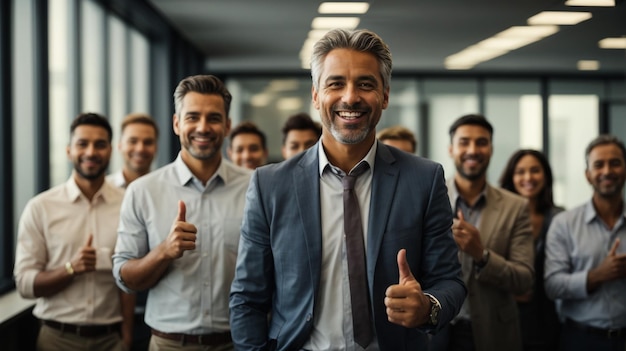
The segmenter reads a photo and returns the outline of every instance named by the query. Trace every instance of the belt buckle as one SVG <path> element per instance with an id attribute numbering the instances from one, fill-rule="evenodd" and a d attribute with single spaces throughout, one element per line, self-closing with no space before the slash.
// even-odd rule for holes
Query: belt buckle
<path id="1" fill-rule="evenodd" d="M 197 340 L 197 344 L 200 345 L 204 345 L 203 342 L 204 335 L 203 334 L 199 334 L 201 335 L 198 335 Z"/>
<path id="2" fill-rule="evenodd" d="M 613 338 L 617 338 L 621 337 L 622 333 L 622 330 L 620 329 L 609 329 L 607 332 L 607 338 L 611 339 Z"/>
<path id="3" fill-rule="evenodd" d="M 81 327 L 82 326 L 78 325 L 77 324 L 75 334 L 78 336 L 82 336 L 81 331 Z"/>

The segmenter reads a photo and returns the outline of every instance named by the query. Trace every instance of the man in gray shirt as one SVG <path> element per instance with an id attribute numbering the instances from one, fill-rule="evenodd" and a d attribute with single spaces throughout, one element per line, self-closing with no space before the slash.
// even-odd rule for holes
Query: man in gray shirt
<path id="1" fill-rule="evenodd" d="M 553 220 L 547 235 L 545 270 L 545 286 L 548 297 L 561 300 L 560 317 L 564 322 L 561 342 L 562 350 L 624 350 L 626 345 L 626 300 L 623 295 L 626 290 L 626 209 L 624 205 L 623 191 L 626 178 L 626 150 L 623 143 L 615 137 L 602 135 L 591 141 L 586 150 L 586 165 L 585 176 L 594 190 L 591 200 L 573 209 L 557 215 Z"/>

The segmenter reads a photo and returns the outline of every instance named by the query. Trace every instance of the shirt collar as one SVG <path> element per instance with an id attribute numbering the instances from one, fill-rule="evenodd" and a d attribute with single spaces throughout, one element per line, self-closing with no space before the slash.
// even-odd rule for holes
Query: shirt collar
<path id="1" fill-rule="evenodd" d="M 590 199 L 590 200 L 586 202 L 584 210 L 584 217 L 585 223 L 589 223 L 595 219 L 598 218 L 597 212 L 593 204 L 593 199 Z M 626 203 L 625 205 L 624 203 L 622 216 L 626 219 Z"/>
<path id="2" fill-rule="evenodd" d="M 195 180 L 199 184 L 201 184 L 201 181 L 195 177 L 189 168 L 182 159 L 180 151 L 177 157 L 174 162 L 174 166 L 180 185 L 183 186 L 187 185 L 190 182 Z M 207 182 L 207 186 L 215 180 L 217 179 L 221 180 L 226 185 L 232 176 L 226 166 L 227 161 L 222 157 L 220 164 L 217 169 L 215 173 Z"/>
<path id="3" fill-rule="evenodd" d="M 321 140 L 318 144 L 319 172 L 320 178 L 327 166 L 331 167 L 333 166 L 329 161 L 324 149 Z M 355 165 L 353 169 L 357 167 L 362 161 L 368 163 L 370 169 L 373 174 L 378 142 L 376 140 L 370 149 L 363 159 Z"/>
<path id="4" fill-rule="evenodd" d="M 455 205 L 455 206 L 458 205 L 458 201 L 462 199 L 459 194 L 458 188 L 454 179 L 453 178 L 451 182 L 452 184 L 449 191 L 451 199 L 451 203 Z M 479 196 L 478 200 L 475 204 L 474 206 L 482 206 L 482 204 L 486 203 L 487 193 L 488 184 L 486 182 L 485 185 Z"/>
<path id="5" fill-rule="evenodd" d="M 77 202 L 81 197 L 87 199 L 78 186 L 74 178 L 74 174 L 72 174 L 68 180 L 65 185 L 67 190 L 68 197 L 71 202 Z M 95 194 L 92 201 L 101 198 L 106 203 L 108 199 L 111 199 L 112 193 L 116 190 L 110 183 L 105 180 L 102 185 Z"/>

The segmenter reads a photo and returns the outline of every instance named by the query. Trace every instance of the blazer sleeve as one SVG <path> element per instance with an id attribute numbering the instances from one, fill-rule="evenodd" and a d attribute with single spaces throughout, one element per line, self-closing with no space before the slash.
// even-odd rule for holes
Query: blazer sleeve
<path id="1" fill-rule="evenodd" d="M 508 240 L 506 253 L 501 254 L 490 249 L 490 255 L 488 263 L 481 269 L 476 271 L 476 277 L 479 282 L 486 283 L 491 285 L 518 295 L 524 294 L 531 290 L 534 280 L 534 254 L 533 239 L 531 231 L 530 218 L 529 210 L 525 201 L 515 201 L 508 215 L 515 219 L 510 229 L 510 236 L 503 227 L 495 234 L 502 237 L 491 239 L 494 240 Z"/>
<path id="2" fill-rule="evenodd" d="M 230 307 L 230 323 L 232 338 L 236 349 L 255 350 L 263 350 L 267 348 L 268 332 L 268 314 L 270 310 L 273 291 L 274 271 L 270 240 L 270 228 L 265 212 L 259 181 L 259 174 L 258 170 L 253 173 L 246 195 L 246 202 L 240 238 L 238 255 L 234 280 L 231 287 L 229 307 Z"/>
<path id="3" fill-rule="evenodd" d="M 453 216 L 441 165 L 437 165 L 426 212 L 424 216 L 422 262 L 419 283 L 423 285 L 424 292 L 433 295 L 442 305 L 438 324 L 435 329 L 440 329 L 457 315 L 465 299 L 467 291 L 461 277 L 461 268 L 458 257 L 458 249 L 451 232 L 452 220 Z M 427 326 L 421 328 L 428 330 L 434 328 Z"/>

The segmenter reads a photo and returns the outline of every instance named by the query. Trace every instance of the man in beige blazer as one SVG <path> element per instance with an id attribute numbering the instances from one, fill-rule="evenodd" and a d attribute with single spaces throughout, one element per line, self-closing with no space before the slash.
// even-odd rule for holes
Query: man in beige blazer
<path id="1" fill-rule="evenodd" d="M 528 206 L 525 199 L 508 191 L 490 186 L 486 179 L 486 173 L 493 150 L 492 143 L 493 127 L 482 115 L 465 115 L 456 120 L 450 128 L 451 145 L 448 150 L 455 163 L 456 171 L 454 178 L 448 182 L 449 197 L 455 216 L 452 229 L 454 238 L 458 246 L 464 281 L 468 289 L 468 295 L 459 314 L 447 329 L 434 336 L 431 342 L 430 350 L 522 351 L 522 344 L 518 314 L 514 295 L 520 295 L 529 291 L 534 279 L 533 259 L 534 255 Z"/>

